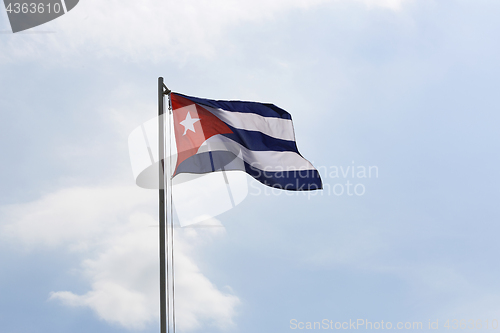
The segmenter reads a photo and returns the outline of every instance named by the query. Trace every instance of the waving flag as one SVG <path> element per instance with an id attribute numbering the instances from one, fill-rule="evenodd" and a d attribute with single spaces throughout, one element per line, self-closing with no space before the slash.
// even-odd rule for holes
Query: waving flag
<path id="1" fill-rule="evenodd" d="M 300 191 L 322 189 L 322 184 L 320 175 L 310 162 L 303 158 L 297 149 L 291 116 L 288 112 L 274 105 L 254 102 L 212 100 L 193 97 L 171 92 L 177 160 L 173 176 L 183 173 L 199 174 L 217 171 L 234 170 L 243 170 L 263 184 L 280 189 Z"/>

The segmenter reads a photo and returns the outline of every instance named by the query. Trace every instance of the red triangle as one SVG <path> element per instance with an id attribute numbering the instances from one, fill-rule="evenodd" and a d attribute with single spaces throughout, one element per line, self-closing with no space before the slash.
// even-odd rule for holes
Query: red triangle
<path id="1" fill-rule="evenodd" d="M 186 98 L 173 93 L 171 93 L 171 99 L 173 111 L 174 130 L 178 155 L 175 170 L 183 161 L 196 154 L 199 148 L 206 140 L 215 135 L 222 134 L 233 133 L 227 125 L 213 114 L 201 106 Z M 181 124 L 188 116 L 188 112 L 192 120 L 198 119 L 193 124 L 194 132 Z"/>

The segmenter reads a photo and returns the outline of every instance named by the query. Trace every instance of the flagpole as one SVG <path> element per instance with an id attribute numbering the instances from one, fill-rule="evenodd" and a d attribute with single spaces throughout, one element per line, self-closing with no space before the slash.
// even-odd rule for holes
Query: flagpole
<path id="1" fill-rule="evenodd" d="M 165 203 L 165 175 L 164 171 L 165 167 L 164 158 L 164 153 L 165 149 L 164 145 L 165 141 L 164 134 L 164 123 L 163 119 L 164 109 L 164 86 L 163 77 L 158 77 L 158 128 L 159 140 L 158 144 L 159 162 L 159 245 L 160 267 L 160 333 L 167 333 L 167 329 L 168 325 L 167 320 L 167 301 L 166 260 L 166 242 L 165 238 L 166 234 Z"/>

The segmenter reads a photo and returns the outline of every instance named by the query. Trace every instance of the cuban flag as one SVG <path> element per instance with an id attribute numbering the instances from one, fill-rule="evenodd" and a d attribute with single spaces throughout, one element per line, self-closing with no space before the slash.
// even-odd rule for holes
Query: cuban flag
<path id="1" fill-rule="evenodd" d="M 318 171 L 299 152 L 296 144 L 291 115 L 275 105 L 255 102 L 211 100 L 188 96 L 171 92 L 170 97 L 173 116 L 173 126 L 177 155 L 173 176 L 184 173 L 200 174 L 218 171 L 242 170 L 263 184 L 279 189 L 301 191 L 322 189 L 322 182 Z"/>

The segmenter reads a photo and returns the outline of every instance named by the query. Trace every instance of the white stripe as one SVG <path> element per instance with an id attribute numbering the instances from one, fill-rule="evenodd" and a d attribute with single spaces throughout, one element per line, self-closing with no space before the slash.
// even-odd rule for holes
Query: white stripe
<path id="1" fill-rule="evenodd" d="M 295 139 L 292 121 L 288 119 L 275 118 L 271 117 L 266 117 L 252 113 L 247 113 L 228 111 L 221 109 L 217 109 L 204 105 L 200 105 L 231 126 L 240 129 L 254 131 L 258 131 L 275 138 L 284 140 L 295 141 Z"/>
<path id="2" fill-rule="evenodd" d="M 276 172 L 283 171 L 308 170 L 315 170 L 312 164 L 297 153 L 288 151 L 283 152 L 275 151 L 253 151 L 224 136 L 220 135 L 215 135 L 207 140 L 199 149 L 198 153 L 210 151 L 230 151 L 255 168 L 265 171 L 272 171 Z"/>

